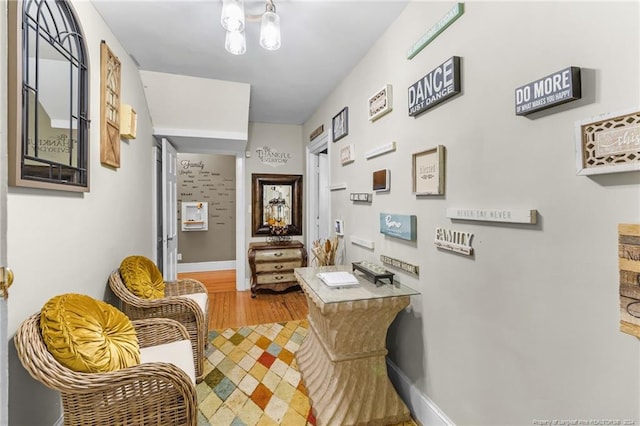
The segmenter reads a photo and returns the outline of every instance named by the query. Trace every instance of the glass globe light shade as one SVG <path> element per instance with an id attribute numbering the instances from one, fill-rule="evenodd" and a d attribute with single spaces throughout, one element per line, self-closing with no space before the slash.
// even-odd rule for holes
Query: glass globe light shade
<path id="1" fill-rule="evenodd" d="M 280 19 L 276 13 L 268 11 L 263 14 L 262 18 L 260 36 L 260 45 L 267 50 L 276 50 L 280 48 L 281 44 Z"/>
<path id="2" fill-rule="evenodd" d="M 230 53 L 237 55 L 243 55 L 246 51 L 246 40 L 245 35 L 243 31 L 228 31 L 226 35 L 225 42 L 225 49 Z"/>
<path id="3" fill-rule="evenodd" d="M 228 31 L 240 31 L 244 30 L 245 21 L 244 6 L 242 0 L 223 0 L 223 5 L 221 17 L 221 23 L 224 29 Z"/>

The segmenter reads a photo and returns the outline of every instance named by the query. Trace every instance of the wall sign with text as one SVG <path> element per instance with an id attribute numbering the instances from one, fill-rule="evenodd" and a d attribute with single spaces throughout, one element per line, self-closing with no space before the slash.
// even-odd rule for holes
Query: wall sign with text
<path id="1" fill-rule="evenodd" d="M 401 215 L 384 213 L 380 213 L 380 233 L 405 240 L 414 241 L 416 240 L 417 232 L 417 216 L 413 215 Z"/>
<path id="2" fill-rule="evenodd" d="M 575 127 L 576 149 L 576 167 L 578 175 L 586 175 L 633 171 L 640 170 L 640 107 L 635 109 L 606 114 L 577 122 Z"/>
<path id="3" fill-rule="evenodd" d="M 473 249 L 471 245 L 471 241 L 473 237 L 473 233 L 470 233 L 442 228 L 436 228 L 434 243 L 438 248 L 470 256 L 473 254 Z"/>
<path id="4" fill-rule="evenodd" d="M 619 244 L 618 249 L 619 273 L 620 281 L 619 286 L 620 308 L 620 331 L 639 337 L 640 337 L 640 288 L 638 284 L 640 281 L 640 224 L 618 224 L 618 238 Z"/>
<path id="5" fill-rule="evenodd" d="M 537 210 L 511 209 L 490 209 L 468 208 L 446 208 L 446 216 L 451 219 L 462 220 L 497 222 L 527 224 L 536 224 L 537 220 Z"/>
<path id="6" fill-rule="evenodd" d="M 407 272 L 417 275 L 419 275 L 419 266 L 407 263 L 407 262 L 384 255 L 380 255 L 381 262 L 387 265 L 395 267 Z"/>
<path id="7" fill-rule="evenodd" d="M 464 13 L 464 3 L 458 3 L 451 9 L 416 42 L 410 48 L 407 53 L 407 59 L 411 59 L 415 56 L 425 47 L 438 36 L 456 20 Z"/>
<path id="8" fill-rule="evenodd" d="M 408 110 L 409 116 L 416 116 L 461 92 L 460 63 L 460 57 L 453 56 L 427 74 L 408 88 Z"/>
<path id="9" fill-rule="evenodd" d="M 581 87 L 580 68 L 576 67 L 569 67 L 515 89 L 515 111 L 516 115 L 526 115 L 572 101 L 581 98 Z"/>

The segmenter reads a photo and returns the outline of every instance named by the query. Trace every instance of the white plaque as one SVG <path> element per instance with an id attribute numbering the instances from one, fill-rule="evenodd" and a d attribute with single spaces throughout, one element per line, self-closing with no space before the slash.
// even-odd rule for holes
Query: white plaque
<path id="1" fill-rule="evenodd" d="M 488 209 L 466 208 L 446 208 L 446 216 L 451 219 L 498 222 L 532 224 L 536 224 L 537 218 L 537 210 L 509 209 Z"/>

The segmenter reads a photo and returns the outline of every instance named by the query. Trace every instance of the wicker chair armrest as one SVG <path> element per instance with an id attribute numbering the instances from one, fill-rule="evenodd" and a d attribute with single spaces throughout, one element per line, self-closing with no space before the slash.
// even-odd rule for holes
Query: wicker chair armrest
<path id="1" fill-rule="evenodd" d="M 187 278 L 175 281 L 165 281 L 165 294 L 168 296 L 175 296 L 187 294 L 200 293 L 208 293 L 207 288 L 199 281 L 194 279 Z"/>
<path id="2" fill-rule="evenodd" d="M 185 327 L 177 321 L 165 318 L 150 318 L 146 319 L 141 319 L 132 321 L 135 328 L 139 343 L 141 348 L 169 343 L 182 340 L 189 340 L 189 334 Z"/>
<path id="3" fill-rule="evenodd" d="M 74 381 L 68 384 L 68 391 L 72 390 L 76 393 L 92 393 L 129 385 L 142 381 L 165 383 L 177 388 L 182 395 L 188 396 L 190 391 L 194 391 L 192 382 L 188 375 L 178 367 L 170 363 L 155 362 L 142 364 L 110 372 L 94 373 L 85 373 L 73 372 L 76 377 Z"/>
<path id="4" fill-rule="evenodd" d="M 110 389 L 127 386 L 143 380 L 155 380 L 176 387 L 182 395 L 190 399 L 195 397 L 195 390 L 191 381 L 187 374 L 174 365 L 166 363 L 151 363 L 138 365 L 110 372 L 92 373 L 76 372 L 60 364 L 47 349 L 43 342 L 39 327 L 40 313 L 36 313 L 25 320 L 18 329 L 14 341 L 20 361 L 32 377 L 49 387 L 61 392 L 78 393 L 108 392 Z"/>
<path id="5" fill-rule="evenodd" d="M 129 291 L 124 283 L 118 270 L 114 270 L 109 277 L 109 284 L 114 294 L 124 302 L 135 307 L 146 309 L 155 309 L 161 312 L 168 305 L 173 305 L 168 310 L 172 311 L 181 310 L 185 312 L 192 312 L 197 313 L 200 309 L 195 301 L 181 297 L 177 297 L 170 294 L 163 298 L 155 299 L 144 299 L 137 296 Z M 191 280 L 197 283 L 200 283 L 196 280 Z"/>

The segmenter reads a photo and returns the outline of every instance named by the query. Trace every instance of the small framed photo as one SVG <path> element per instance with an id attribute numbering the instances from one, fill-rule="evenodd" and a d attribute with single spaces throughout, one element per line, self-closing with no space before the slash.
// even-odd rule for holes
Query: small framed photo
<path id="1" fill-rule="evenodd" d="M 340 235 L 340 236 L 344 235 L 343 221 L 341 220 L 335 220 L 335 231 L 336 235 Z"/>
<path id="2" fill-rule="evenodd" d="M 372 189 L 377 192 L 390 191 L 390 169 L 382 169 L 373 172 L 373 182 Z"/>
<path id="3" fill-rule="evenodd" d="M 344 107 L 340 112 L 333 117 L 332 122 L 332 126 L 333 142 L 337 141 L 348 135 L 348 107 Z"/>
<path id="4" fill-rule="evenodd" d="M 437 147 L 417 153 L 412 154 L 412 174 L 413 186 L 412 190 L 415 195 L 444 195 L 444 187 L 445 149 L 443 145 L 438 145 Z"/>
<path id="5" fill-rule="evenodd" d="M 392 86 L 388 84 L 383 87 L 383 88 L 376 92 L 373 96 L 368 99 L 368 114 L 369 120 L 373 122 L 384 115 L 388 113 L 392 110 Z"/>
<path id="6" fill-rule="evenodd" d="M 578 175 L 590 175 L 640 170 L 640 108 L 633 109 L 599 116 L 577 122 L 575 126 L 576 150 L 576 170 Z"/>
<path id="7" fill-rule="evenodd" d="M 345 146 L 340 150 L 340 160 L 342 165 L 345 165 L 350 163 L 354 161 L 355 159 L 354 148 L 354 144 L 350 144 Z"/>

